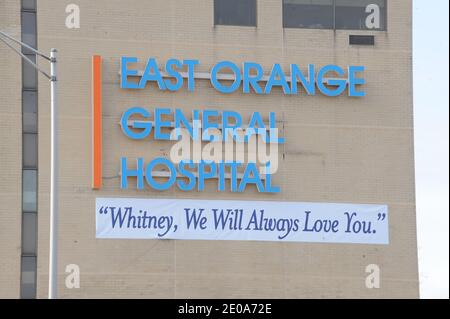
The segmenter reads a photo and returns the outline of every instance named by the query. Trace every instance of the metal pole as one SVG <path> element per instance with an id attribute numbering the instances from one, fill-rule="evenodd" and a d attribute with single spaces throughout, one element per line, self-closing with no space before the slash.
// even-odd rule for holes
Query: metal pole
<path id="1" fill-rule="evenodd" d="M 16 39 L 1 31 L 0 30 L 0 35 L 1 35 L 14 42 L 18 44 L 22 47 L 24 47 L 38 55 L 44 58 L 49 61 L 50 61 L 50 57 L 49 57 L 32 47 L 27 44 Z M 14 48 L 13 50 L 15 50 Z"/>
<path id="2" fill-rule="evenodd" d="M 49 291 L 48 298 L 53 299 L 57 298 L 57 258 L 58 216 L 58 160 L 57 117 L 57 79 L 56 56 L 57 50 L 53 48 L 50 53 L 51 71 L 50 73 L 51 77 L 51 156 L 50 189 L 50 236 L 49 259 Z"/>

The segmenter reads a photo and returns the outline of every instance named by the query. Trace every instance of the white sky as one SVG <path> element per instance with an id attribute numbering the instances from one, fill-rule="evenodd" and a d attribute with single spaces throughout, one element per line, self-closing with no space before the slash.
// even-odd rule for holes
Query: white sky
<path id="1" fill-rule="evenodd" d="M 419 268 L 422 298 L 449 298 L 449 93 L 448 89 L 449 81 L 449 0 L 414 0 L 414 88 L 415 134 L 416 186 L 418 233 L 419 261 Z"/>

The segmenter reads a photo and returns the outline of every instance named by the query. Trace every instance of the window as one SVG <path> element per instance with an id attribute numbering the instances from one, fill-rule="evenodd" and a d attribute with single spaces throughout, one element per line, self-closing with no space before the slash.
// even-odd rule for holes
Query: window
<path id="1" fill-rule="evenodd" d="M 214 25 L 225 25 L 248 26 L 256 26 L 256 0 L 214 0 Z"/>
<path id="2" fill-rule="evenodd" d="M 349 44 L 352 45 L 375 45 L 375 37 L 372 35 L 349 35 Z"/>
<path id="3" fill-rule="evenodd" d="M 22 189 L 23 187 L 22 202 L 23 212 L 37 212 L 37 196 L 36 192 L 37 186 L 37 170 L 29 170 L 25 169 L 23 172 L 23 179 L 22 177 L 23 182 Z"/>
<path id="4" fill-rule="evenodd" d="M 22 254 L 27 255 L 36 255 L 36 237 L 37 213 L 23 213 L 22 230 Z"/>
<path id="5" fill-rule="evenodd" d="M 23 107 L 22 105 L 23 117 L 23 132 L 28 133 L 37 133 L 37 95 L 35 91 L 22 91 L 22 99 Z"/>
<path id="6" fill-rule="evenodd" d="M 29 89 L 33 90 L 37 89 L 37 73 L 33 66 L 28 62 L 23 59 L 22 60 L 22 76 L 23 88 L 25 89 Z M 34 55 L 26 55 L 32 62 L 36 63 L 36 56 Z"/>
<path id="7" fill-rule="evenodd" d="M 283 0 L 283 26 L 286 28 L 303 28 L 326 29 L 333 29 L 333 0 Z"/>
<path id="8" fill-rule="evenodd" d="M 283 0 L 283 26 L 286 28 L 303 28 L 326 29 L 341 29 L 364 30 L 386 30 L 386 6 L 386 0 Z"/>
<path id="9" fill-rule="evenodd" d="M 36 13 L 34 12 L 22 12 L 21 14 L 22 26 L 22 34 L 21 32 L 22 42 L 23 42 L 34 48 L 36 48 L 37 44 L 36 37 Z M 22 52 L 29 54 L 33 53 L 29 50 L 23 47 Z"/>
<path id="10" fill-rule="evenodd" d="M 22 0 L 22 9 L 25 10 L 35 10 L 36 8 L 36 0 Z"/>
<path id="11" fill-rule="evenodd" d="M 33 133 L 24 133 L 23 136 L 23 167 L 26 168 L 37 168 L 37 134 Z"/>
<path id="12" fill-rule="evenodd" d="M 336 0 L 336 28 L 339 29 L 368 30 L 386 30 L 386 0 Z"/>
<path id="13" fill-rule="evenodd" d="M 36 298 L 36 256 L 22 256 L 21 275 L 21 298 L 27 299 Z"/>

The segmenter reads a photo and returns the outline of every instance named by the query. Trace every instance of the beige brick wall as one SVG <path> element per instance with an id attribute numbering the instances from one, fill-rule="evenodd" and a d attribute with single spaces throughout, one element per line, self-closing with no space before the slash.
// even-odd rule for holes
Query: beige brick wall
<path id="1" fill-rule="evenodd" d="M 0 43 L 0 77 L 1 81 L 0 90 L 0 165 L 1 169 L 0 180 L 0 298 L 19 298 L 20 292 L 19 286 L 20 278 L 21 232 L 21 180 L 22 158 L 22 119 L 21 92 L 22 88 L 21 59 L 1 41 Z M 12 0 L 0 1 L 0 30 L 20 39 L 20 1 Z"/>
<path id="2" fill-rule="evenodd" d="M 60 1 L 40 0 L 38 4 L 38 40 L 40 49 L 47 53 L 53 46 L 59 50 L 59 92 L 61 160 L 60 200 L 59 293 L 64 298 L 99 297 L 281 297 L 305 298 L 320 297 L 418 297 L 418 284 L 415 219 L 412 101 L 411 1 L 389 1 L 388 32 L 359 32 L 320 30 L 283 29 L 281 0 L 258 0 L 258 28 L 213 26 L 213 1 L 135 0 L 125 2 L 117 0 L 78 1 Z M 134 142 L 124 137 L 117 124 L 123 111 L 133 105 L 175 107 L 187 110 L 198 108 L 234 109 L 244 114 L 274 111 L 285 118 L 286 135 L 285 158 L 273 180 L 283 190 L 277 195 L 259 194 L 252 188 L 244 194 L 216 193 L 211 184 L 206 192 L 153 191 L 119 190 L 119 155 L 142 156 L 148 159 L 166 154 L 172 144 L 152 141 Z M 368 245 L 251 242 L 147 240 L 95 240 L 95 197 L 105 197 L 126 196 L 152 198 L 205 198 L 369 203 L 389 204 L 390 212 L 390 244 L 386 246 Z M 200 71 L 208 71 L 211 66 L 221 60 L 259 62 L 267 71 L 276 61 L 287 68 L 290 63 L 323 65 L 333 63 L 342 65 L 366 65 L 366 98 L 312 96 L 283 96 L 278 89 L 268 96 L 245 95 L 241 93 L 223 95 L 213 90 L 208 82 L 197 81 L 195 94 L 184 89 L 175 93 L 160 92 L 153 87 L 137 92 L 119 90 L 118 63 L 120 55 L 136 56 L 144 60 L 152 55 L 161 63 L 170 57 L 200 59 Z M 38 297 L 46 297 L 48 276 L 49 142 L 49 83 L 39 81 L 39 202 Z M 91 77 L 90 61 L 93 54 L 103 55 L 104 133 L 103 166 L 105 179 L 102 191 L 91 190 Z M 74 262 L 81 268 L 81 289 L 64 288 L 64 267 Z M 381 289 L 365 289 L 365 267 L 372 262 L 381 266 Z M 65 5 L 77 3 L 81 10 L 81 29 L 65 29 Z M 376 47 L 350 47 L 347 40 L 350 33 L 376 34 Z"/>

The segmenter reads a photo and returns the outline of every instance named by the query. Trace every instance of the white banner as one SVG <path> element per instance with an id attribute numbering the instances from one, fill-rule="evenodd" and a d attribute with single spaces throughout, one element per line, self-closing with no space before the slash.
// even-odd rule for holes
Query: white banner
<path id="1" fill-rule="evenodd" d="M 388 213 L 388 205 L 292 202 L 257 201 L 217 200 L 154 199 L 119 198 L 96 198 L 96 238 L 164 239 L 207 240 L 240 240 L 300 242 L 354 243 L 369 244 L 389 244 Z"/>

